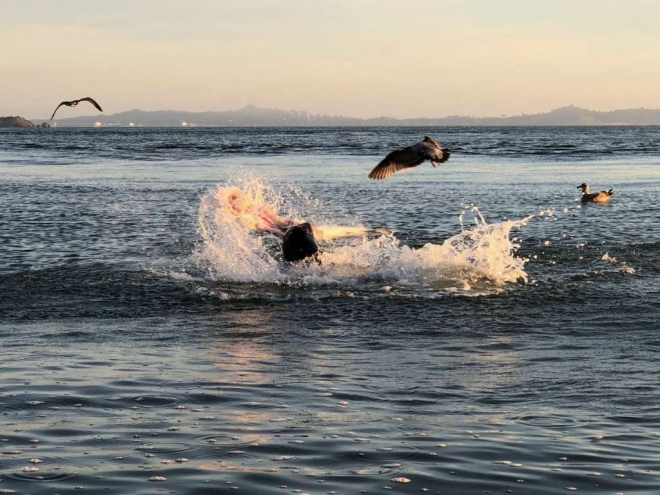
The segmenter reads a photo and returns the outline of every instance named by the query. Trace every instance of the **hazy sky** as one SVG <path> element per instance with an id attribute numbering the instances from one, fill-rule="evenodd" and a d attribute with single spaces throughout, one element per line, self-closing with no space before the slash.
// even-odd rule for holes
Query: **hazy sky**
<path id="1" fill-rule="evenodd" d="M 539 112 L 570 104 L 601 110 L 637 107 L 660 108 L 660 0 L 113 0 L 0 0 L 0 115 L 20 115 L 30 118 L 49 117 L 58 101 L 93 95 L 109 114 L 134 108 L 202 111 L 233 109 L 248 105 L 365 117 L 385 115 L 397 117 L 463 115 L 484 116 Z M 60 108 L 61 117 L 96 114 L 91 107 Z"/>

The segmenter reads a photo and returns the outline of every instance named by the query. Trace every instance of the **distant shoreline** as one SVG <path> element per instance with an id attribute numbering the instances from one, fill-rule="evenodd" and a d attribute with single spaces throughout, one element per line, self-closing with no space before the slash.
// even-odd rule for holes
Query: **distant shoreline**
<path id="1" fill-rule="evenodd" d="M 545 113 L 512 116 L 489 117 L 450 116 L 435 118 L 413 118 L 399 119 L 387 117 L 379 117 L 366 119 L 333 115 L 311 114 L 307 112 L 260 108 L 249 105 L 239 110 L 198 112 L 174 111 L 152 111 L 134 110 L 107 115 L 85 116 L 57 119 L 52 121 L 41 119 L 31 119 L 36 126 L 46 122 L 61 127 L 244 127 L 446 127 L 455 126 L 466 127 L 565 126 L 637 126 L 660 125 L 660 109 L 628 109 L 608 111 L 595 111 L 571 106 L 559 108 Z"/>
<path id="2" fill-rule="evenodd" d="M 618 128 L 653 127 L 660 127 L 660 124 L 607 124 L 585 125 L 517 125 L 492 124 L 494 125 L 398 125 L 394 126 L 372 125 L 319 125 L 311 126 L 289 125 L 249 125 L 235 126 L 213 125 L 200 125 L 195 128 L 200 129 L 256 129 L 260 128 L 265 129 L 350 129 L 371 128 L 375 129 L 392 128 L 424 129 L 445 128 L 474 128 L 495 129 L 508 128 L 512 129 L 519 128 L 583 128 L 587 127 L 596 128 Z M 186 129 L 179 126 L 169 125 L 144 125 L 131 127 L 122 125 L 91 126 L 77 125 L 62 125 L 51 127 L 55 129 L 92 129 L 101 130 L 124 129 Z M 0 126 L 0 129 L 20 128 L 17 126 Z M 41 125 L 35 125 L 30 129 L 40 129 Z"/>
<path id="3" fill-rule="evenodd" d="M 424 125 L 414 124 L 382 125 L 373 124 L 355 125 L 338 124 L 316 125 L 279 125 L 275 124 L 253 125 L 200 125 L 193 127 L 185 127 L 174 125 L 142 125 L 132 126 L 117 124 L 113 124 L 97 126 L 91 125 L 59 125 L 46 127 L 57 129 L 94 129 L 98 130 L 119 129 L 180 129 L 184 130 L 191 129 L 256 129 L 260 128 L 267 129 L 350 129 L 371 128 L 375 129 L 392 128 L 415 128 L 419 129 L 448 128 L 538 128 L 578 128 L 591 127 L 595 128 L 654 127 L 660 127 L 660 123 L 656 124 L 636 124 L 622 123 L 620 124 L 494 124 L 428 124 Z M 43 128 L 37 124 L 29 128 Z M 18 126 L 10 126 L 16 128 Z"/>

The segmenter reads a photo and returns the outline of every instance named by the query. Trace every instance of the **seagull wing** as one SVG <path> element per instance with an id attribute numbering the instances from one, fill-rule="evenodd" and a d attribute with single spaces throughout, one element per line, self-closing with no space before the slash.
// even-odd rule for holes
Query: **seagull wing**
<path id="1" fill-rule="evenodd" d="M 413 147 L 408 147 L 393 151 L 389 154 L 370 172 L 369 177 L 371 179 L 379 180 L 387 178 L 399 171 L 417 166 L 427 158 L 420 155 L 418 151 Z"/>
<path id="2" fill-rule="evenodd" d="M 78 102 L 82 101 L 86 101 L 89 102 L 100 111 L 103 112 L 102 108 L 101 107 L 95 100 L 90 97 L 85 97 L 78 100 Z"/>
<path id="3" fill-rule="evenodd" d="M 61 106 L 66 104 L 70 102 L 61 102 L 56 108 L 51 117 L 50 120 L 52 120 L 55 115 L 55 114 L 57 111 Z"/>

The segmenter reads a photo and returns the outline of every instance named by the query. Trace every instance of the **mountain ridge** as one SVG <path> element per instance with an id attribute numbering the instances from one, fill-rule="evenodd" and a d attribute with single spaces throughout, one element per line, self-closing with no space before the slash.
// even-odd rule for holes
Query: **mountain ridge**
<path id="1" fill-rule="evenodd" d="M 86 116 L 56 119 L 57 125 L 63 127 L 78 126 L 83 127 L 94 126 L 97 121 L 99 126 L 127 126 L 131 125 L 152 127 L 207 126 L 233 127 L 274 126 L 309 127 L 340 126 L 591 126 L 614 125 L 660 125 L 660 109 L 649 109 L 643 108 L 606 111 L 590 110 L 573 106 L 562 107 L 543 113 L 496 117 L 477 117 L 454 115 L 444 117 L 398 118 L 388 117 L 360 118 L 337 115 L 314 114 L 304 111 L 261 108 L 249 105 L 238 110 L 194 112 L 170 110 L 147 111 L 136 109 L 108 115 Z M 41 119 L 31 119 L 36 125 L 49 121 Z"/>

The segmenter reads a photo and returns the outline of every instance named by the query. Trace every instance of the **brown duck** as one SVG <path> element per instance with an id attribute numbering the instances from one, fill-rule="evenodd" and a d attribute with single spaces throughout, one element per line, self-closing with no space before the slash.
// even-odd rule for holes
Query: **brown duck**
<path id="1" fill-rule="evenodd" d="M 577 187 L 578 189 L 582 189 L 581 201 L 582 203 L 595 202 L 600 203 L 607 202 L 613 193 L 613 189 L 605 190 L 598 192 L 594 193 L 590 193 L 588 184 L 584 183 Z"/>

